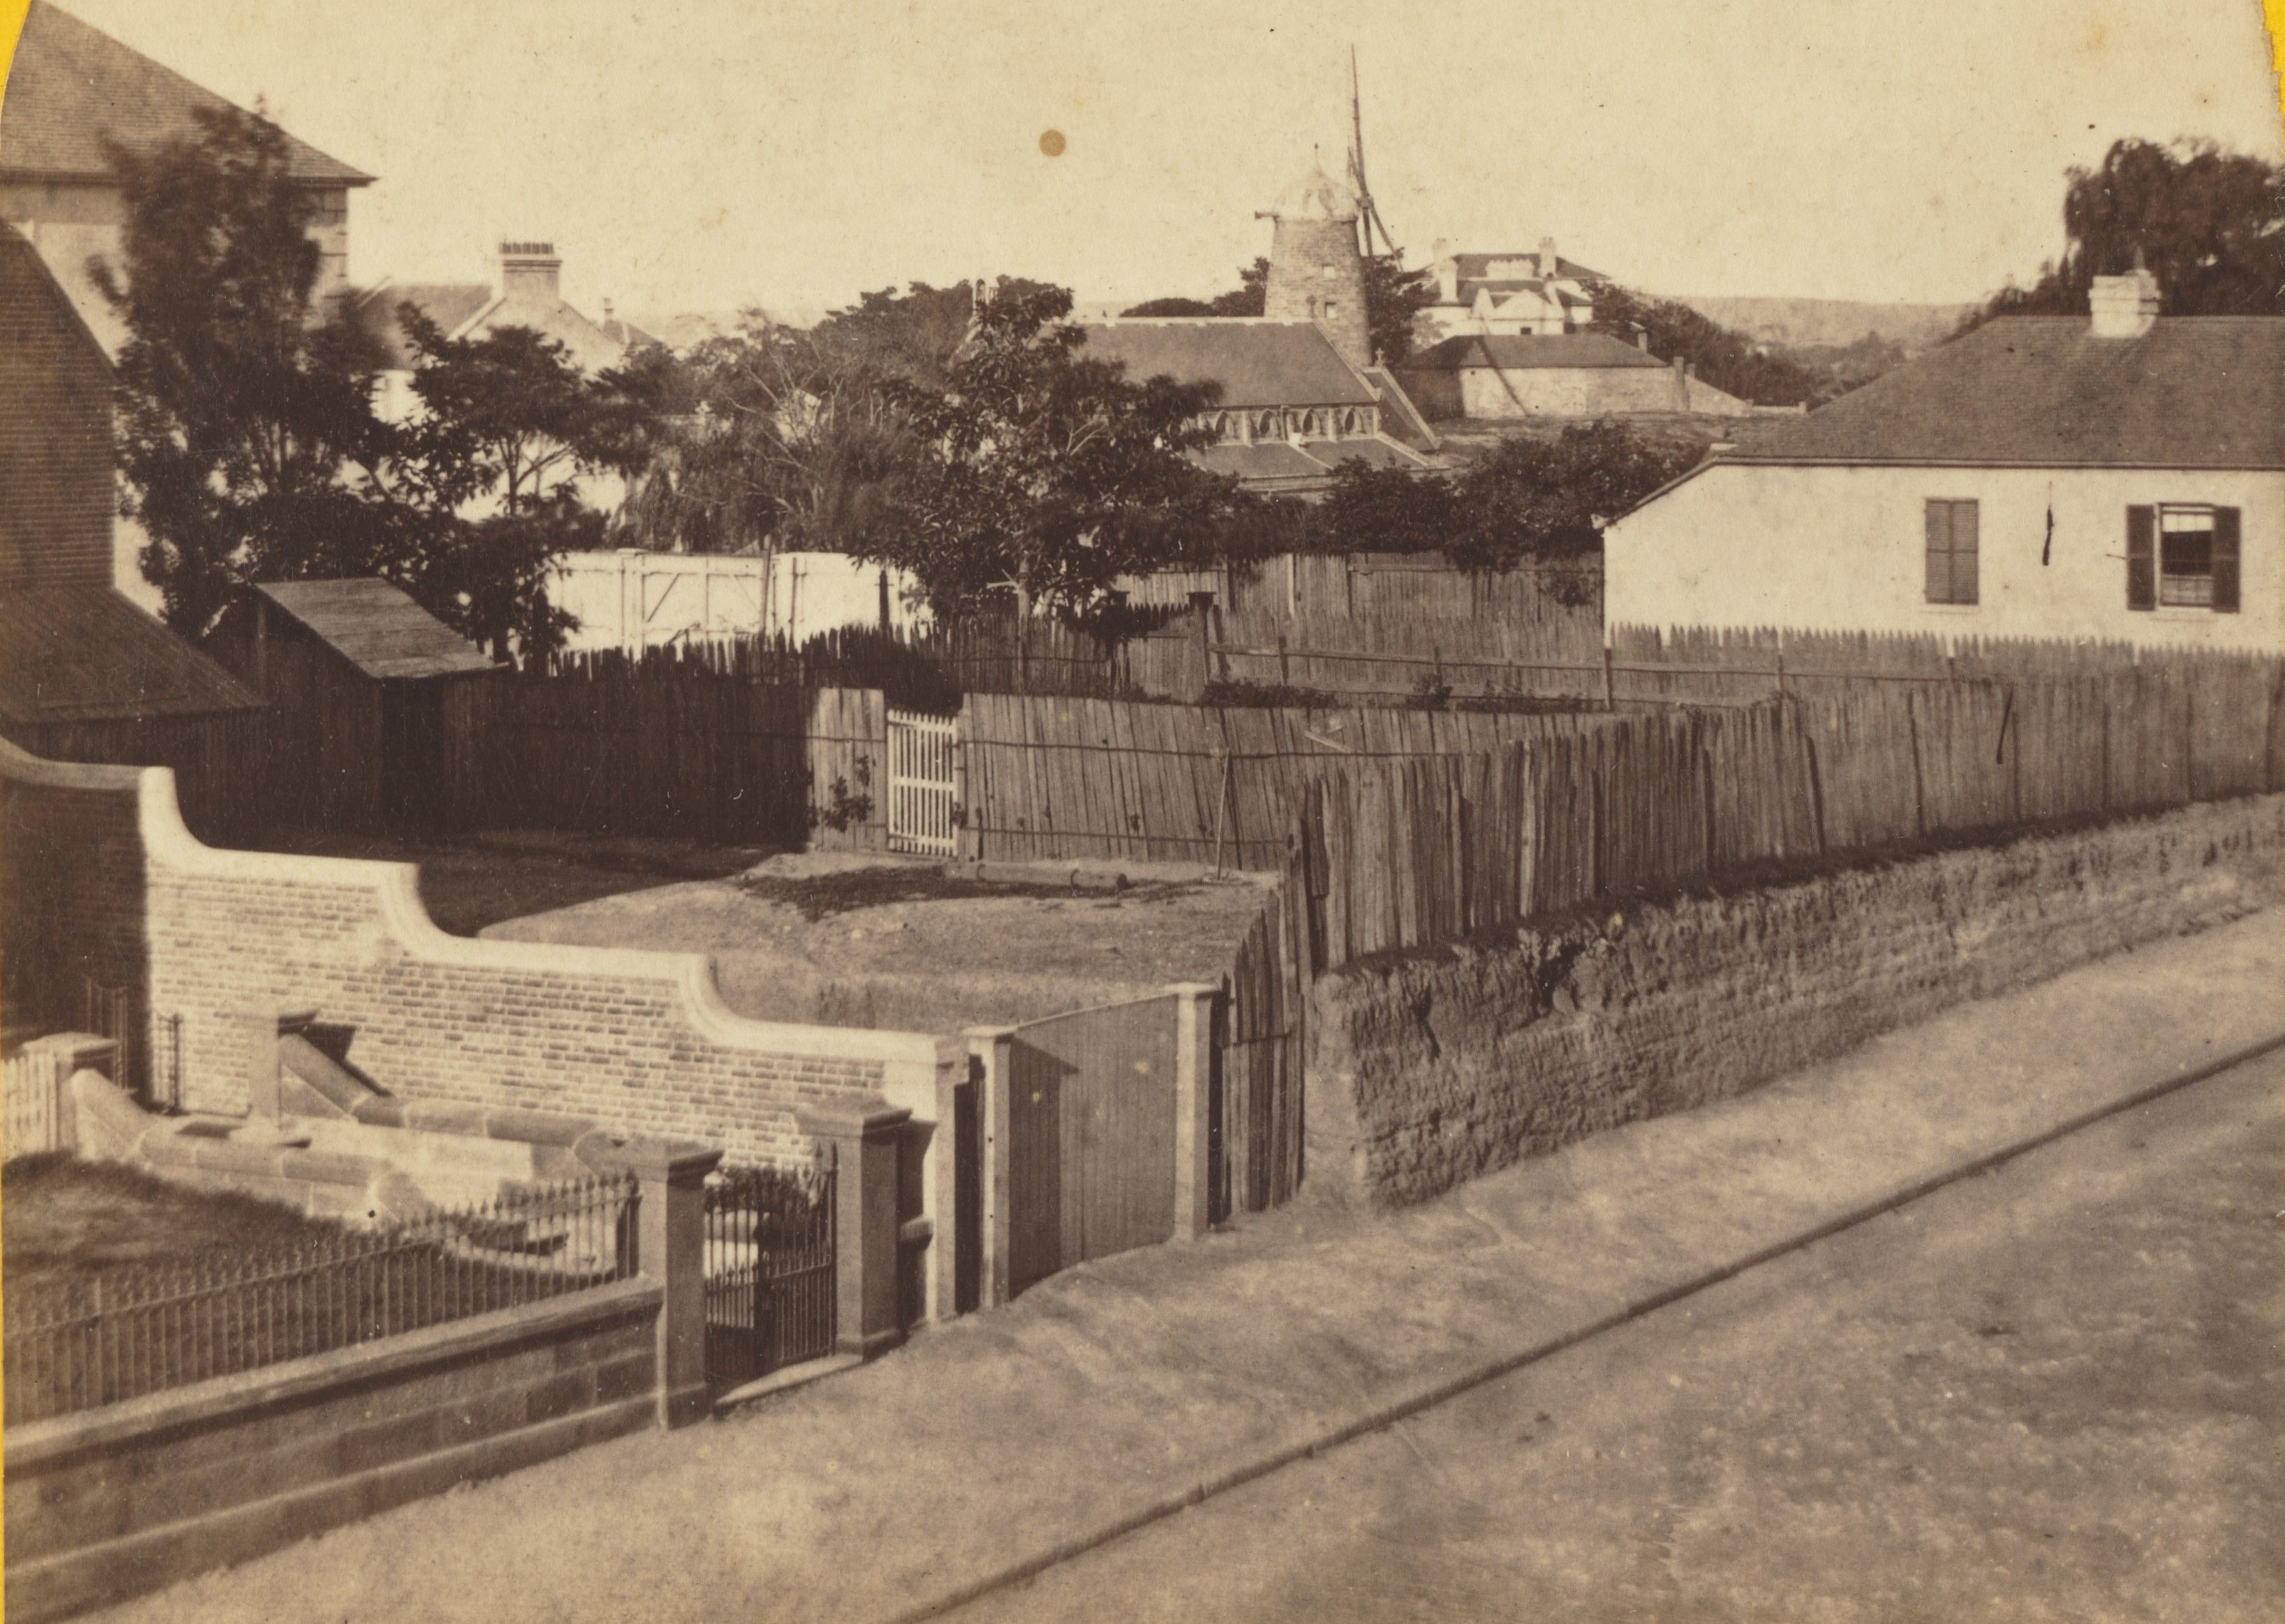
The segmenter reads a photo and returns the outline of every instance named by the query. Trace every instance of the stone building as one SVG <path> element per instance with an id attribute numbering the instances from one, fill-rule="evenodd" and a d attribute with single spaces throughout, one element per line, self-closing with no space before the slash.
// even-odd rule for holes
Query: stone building
<path id="1" fill-rule="evenodd" d="M 1439 239 L 1433 249 L 1434 302 L 1419 311 L 1418 321 L 1441 339 L 1464 334 L 1554 336 L 1587 331 L 1595 318 L 1591 286 L 1599 274 L 1559 255 L 1554 239 L 1547 238 L 1535 253 L 1463 253 Z"/>
<path id="2" fill-rule="evenodd" d="M 1322 330 L 1343 359 L 1360 369 L 1374 364 L 1365 302 L 1362 263 L 1358 244 L 1357 206 L 1347 192 L 1331 179 L 1313 159 L 1311 168 L 1266 215 L 1274 223 L 1264 315 L 1270 322 L 1311 322 Z"/>
<path id="3" fill-rule="evenodd" d="M 1684 362 L 1662 363 L 1645 349 L 1603 333 L 1583 333 L 1465 334 L 1449 338 L 1410 357 L 1398 371 L 1405 390 L 1431 420 L 1551 418 L 1588 419 L 1634 413 L 1688 413 L 1744 417 L 1755 410 L 1749 404 L 1699 380 Z"/>

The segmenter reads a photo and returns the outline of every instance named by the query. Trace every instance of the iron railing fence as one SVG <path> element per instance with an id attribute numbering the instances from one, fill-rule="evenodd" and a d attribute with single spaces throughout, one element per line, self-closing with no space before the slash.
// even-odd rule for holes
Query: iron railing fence
<path id="1" fill-rule="evenodd" d="M 836 1167 L 830 1163 L 813 1170 L 750 1167 L 723 1169 L 706 1186 L 704 1260 L 708 1381 L 718 1389 L 738 1386 L 780 1369 L 832 1353 L 837 1331 L 836 1293 Z"/>
<path id="2" fill-rule="evenodd" d="M 0 1341 L 6 1425 L 51 1417 L 535 1302 L 631 1277 L 639 1270 L 636 1179 L 615 1173 L 502 1195 L 498 1199 L 373 1230 L 348 1230 L 314 1244 L 186 1264 L 125 1267 L 58 1282 L 10 1282 Z"/>

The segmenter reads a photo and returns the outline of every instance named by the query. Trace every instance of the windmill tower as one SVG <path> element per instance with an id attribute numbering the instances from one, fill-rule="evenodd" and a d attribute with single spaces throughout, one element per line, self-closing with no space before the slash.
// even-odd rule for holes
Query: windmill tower
<path id="1" fill-rule="evenodd" d="M 1265 303 L 1265 314 L 1271 319 L 1315 321 L 1349 363 L 1361 368 L 1374 362 L 1365 295 L 1363 255 L 1372 252 L 1377 235 L 1384 253 L 1399 253 L 1380 220 L 1366 184 L 1355 55 L 1352 48 L 1352 145 L 1347 156 L 1348 187 L 1327 177 L 1313 153 L 1311 170 L 1288 189 L 1272 211 L 1273 236 Z"/>
<path id="2" fill-rule="evenodd" d="M 1364 296 L 1363 269 L 1358 246 L 1358 209 L 1355 200 L 1329 177 L 1313 156 L 1310 170 L 1286 191 L 1268 214 L 1274 228 L 1265 294 L 1265 316 L 1273 320 L 1315 322 L 1351 365 L 1362 367 L 1372 361 Z"/>

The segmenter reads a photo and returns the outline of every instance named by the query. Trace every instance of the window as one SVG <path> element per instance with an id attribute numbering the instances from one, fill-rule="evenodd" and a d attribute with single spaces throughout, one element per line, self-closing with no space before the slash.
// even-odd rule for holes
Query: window
<path id="1" fill-rule="evenodd" d="M 1925 507 L 1925 597 L 1929 604 L 1973 606 L 1979 602 L 1978 580 L 1979 506 L 1975 500 L 1928 499 Z"/>
<path id="2" fill-rule="evenodd" d="M 2221 613 L 2237 613 L 2240 607 L 2240 509 L 2201 504 L 2162 504 L 2130 506 L 2127 511 L 2127 607 L 2131 611 L 2165 608 L 2208 609 Z"/>

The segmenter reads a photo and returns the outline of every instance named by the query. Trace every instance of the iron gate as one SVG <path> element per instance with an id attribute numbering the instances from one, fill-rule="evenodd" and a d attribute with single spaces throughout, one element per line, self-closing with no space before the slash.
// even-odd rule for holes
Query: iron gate
<path id="1" fill-rule="evenodd" d="M 951 855 L 956 851 L 954 816 L 956 785 L 954 768 L 955 721 L 952 718 L 906 713 L 891 710 L 886 714 L 889 763 L 887 831 L 890 850 Z"/>
<path id="2" fill-rule="evenodd" d="M 832 1353 L 836 1336 L 836 1170 L 831 1165 L 809 1175 L 771 1167 L 725 1168 L 705 1188 L 706 1377 L 718 1389 L 735 1387 L 782 1368 Z"/>

